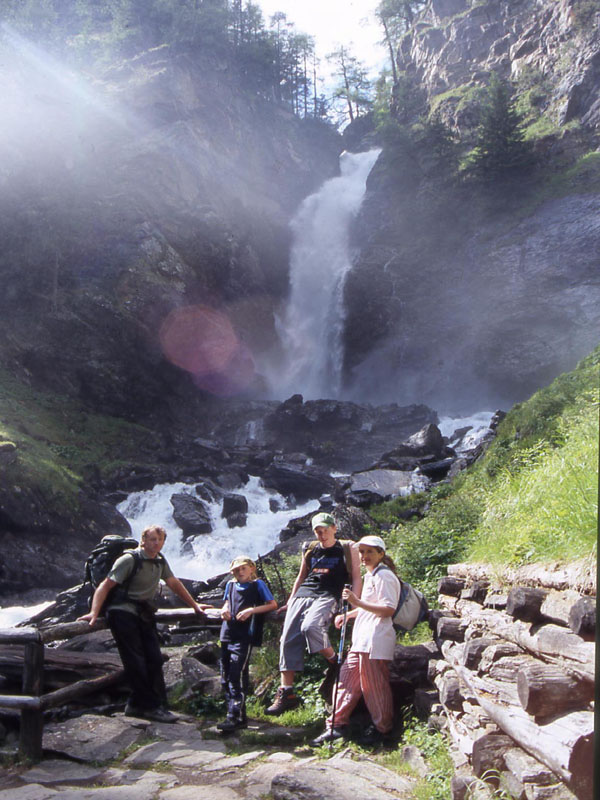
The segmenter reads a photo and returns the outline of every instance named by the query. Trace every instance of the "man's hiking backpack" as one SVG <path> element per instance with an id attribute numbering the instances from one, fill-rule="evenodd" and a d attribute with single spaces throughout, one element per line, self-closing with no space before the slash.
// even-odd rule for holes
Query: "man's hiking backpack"
<path id="1" fill-rule="evenodd" d="M 129 584 L 141 565 L 141 559 L 138 554 L 134 552 L 139 546 L 137 540 L 114 535 L 105 535 L 93 549 L 89 555 L 85 565 L 84 583 L 89 582 L 94 590 L 107 576 L 116 560 L 123 554 L 130 553 L 134 559 L 133 569 L 125 582 L 119 586 L 113 587 L 106 600 L 100 612 L 103 616 L 108 606 L 117 599 L 121 600 L 126 597 Z"/>
<path id="2" fill-rule="evenodd" d="M 352 547 L 353 541 L 346 539 L 339 539 L 338 542 L 342 545 L 346 569 L 350 580 L 352 579 Z M 304 556 L 310 558 L 317 545 L 320 543 L 315 539 L 304 544 L 303 550 Z"/>
<path id="3" fill-rule="evenodd" d="M 84 582 L 90 582 L 94 590 L 106 578 L 116 560 L 127 551 L 136 550 L 139 545 L 135 539 L 131 538 L 127 538 L 115 535 L 106 535 L 101 540 L 93 549 L 86 560 L 85 567 Z"/>
<path id="4" fill-rule="evenodd" d="M 403 581 L 398 578 L 401 588 L 399 601 L 392 617 L 392 621 L 394 628 L 397 632 L 405 633 L 412 630 L 417 624 L 427 619 L 429 608 L 428 604 L 423 594 L 408 583 Z M 373 574 L 380 569 L 388 569 L 390 568 L 382 564 L 375 569 Z"/>

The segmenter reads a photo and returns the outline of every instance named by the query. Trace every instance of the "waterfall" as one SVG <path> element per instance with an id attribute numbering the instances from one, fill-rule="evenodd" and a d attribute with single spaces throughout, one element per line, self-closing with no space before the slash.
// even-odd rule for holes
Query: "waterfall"
<path id="1" fill-rule="evenodd" d="M 277 327 L 284 351 L 284 365 L 265 370 L 274 396 L 285 397 L 298 392 L 308 399 L 338 397 L 341 386 L 344 317 L 343 294 L 345 277 L 352 264 L 350 241 L 350 226 L 360 208 L 366 189 L 367 178 L 380 152 L 376 150 L 355 154 L 344 152 L 340 158 L 341 175 L 325 182 L 317 192 L 304 200 L 291 223 L 293 238 L 290 260 L 290 277 L 291 289 L 288 307 Z"/>

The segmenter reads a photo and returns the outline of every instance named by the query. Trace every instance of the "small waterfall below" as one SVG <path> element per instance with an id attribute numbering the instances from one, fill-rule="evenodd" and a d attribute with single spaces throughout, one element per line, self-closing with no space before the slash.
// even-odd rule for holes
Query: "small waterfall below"
<path id="1" fill-rule="evenodd" d="M 300 392 L 305 399 L 339 398 L 343 357 L 342 341 L 344 322 L 343 292 L 345 277 L 353 262 L 350 244 L 350 227 L 360 208 L 366 189 L 367 178 L 381 151 L 375 150 L 355 154 L 344 152 L 340 158 L 341 175 L 325 182 L 317 192 L 304 200 L 292 221 L 293 241 L 290 259 L 290 299 L 285 315 L 278 322 L 278 332 L 284 349 L 284 364 L 265 370 L 273 395 L 284 397 Z"/>
<path id="2" fill-rule="evenodd" d="M 174 521 L 170 499 L 174 494 L 181 493 L 197 496 L 194 484 L 179 483 L 158 485 L 150 490 L 134 492 L 116 507 L 130 523 L 133 537 L 139 539 L 144 528 L 153 524 L 161 525 L 168 532 L 164 553 L 175 573 L 180 577 L 203 580 L 228 571 L 231 560 L 237 555 L 244 554 L 253 558 L 268 553 L 279 541 L 279 534 L 292 518 L 300 517 L 317 509 L 320 504 L 315 499 L 299 506 L 290 508 L 283 497 L 274 491 L 263 488 L 258 477 L 251 475 L 247 484 L 236 489 L 236 493 L 244 495 L 249 503 L 246 526 L 231 529 L 221 515 L 222 499 L 207 505 L 212 524 L 212 532 L 188 538 L 184 548 L 184 534 Z"/>

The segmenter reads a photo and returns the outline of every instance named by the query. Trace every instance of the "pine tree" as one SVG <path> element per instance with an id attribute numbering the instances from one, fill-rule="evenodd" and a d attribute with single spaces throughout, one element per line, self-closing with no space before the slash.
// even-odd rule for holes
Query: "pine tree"
<path id="1" fill-rule="evenodd" d="M 531 167 L 533 163 L 532 145 L 525 140 L 521 117 L 515 108 L 510 84 L 500 80 L 494 72 L 491 78 L 486 97 L 481 109 L 481 120 L 477 130 L 476 144 L 471 159 L 470 170 L 486 181 L 513 176 Z"/>

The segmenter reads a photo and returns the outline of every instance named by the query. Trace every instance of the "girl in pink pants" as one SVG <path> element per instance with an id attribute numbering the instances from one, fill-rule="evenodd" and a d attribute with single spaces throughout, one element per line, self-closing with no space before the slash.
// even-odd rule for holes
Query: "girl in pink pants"
<path id="1" fill-rule="evenodd" d="M 386 555 L 384 541 L 380 537 L 370 535 L 362 538 L 358 543 L 361 564 L 367 569 L 360 598 L 349 589 L 344 589 L 343 597 L 353 608 L 347 615 L 347 619 L 355 619 L 351 648 L 341 670 L 335 714 L 328 718 L 326 730 L 312 744 L 319 745 L 333 739 L 345 738 L 350 715 L 362 696 L 374 723 L 365 732 L 360 741 L 364 744 L 376 744 L 382 741 L 393 727 L 393 705 L 389 679 L 389 664 L 393 658 L 396 641 L 396 634 L 391 620 L 399 600 L 401 587 L 391 558 Z M 343 622 L 343 614 L 335 617 L 335 624 L 339 629 Z M 335 727 L 332 733 L 332 716 Z"/>

